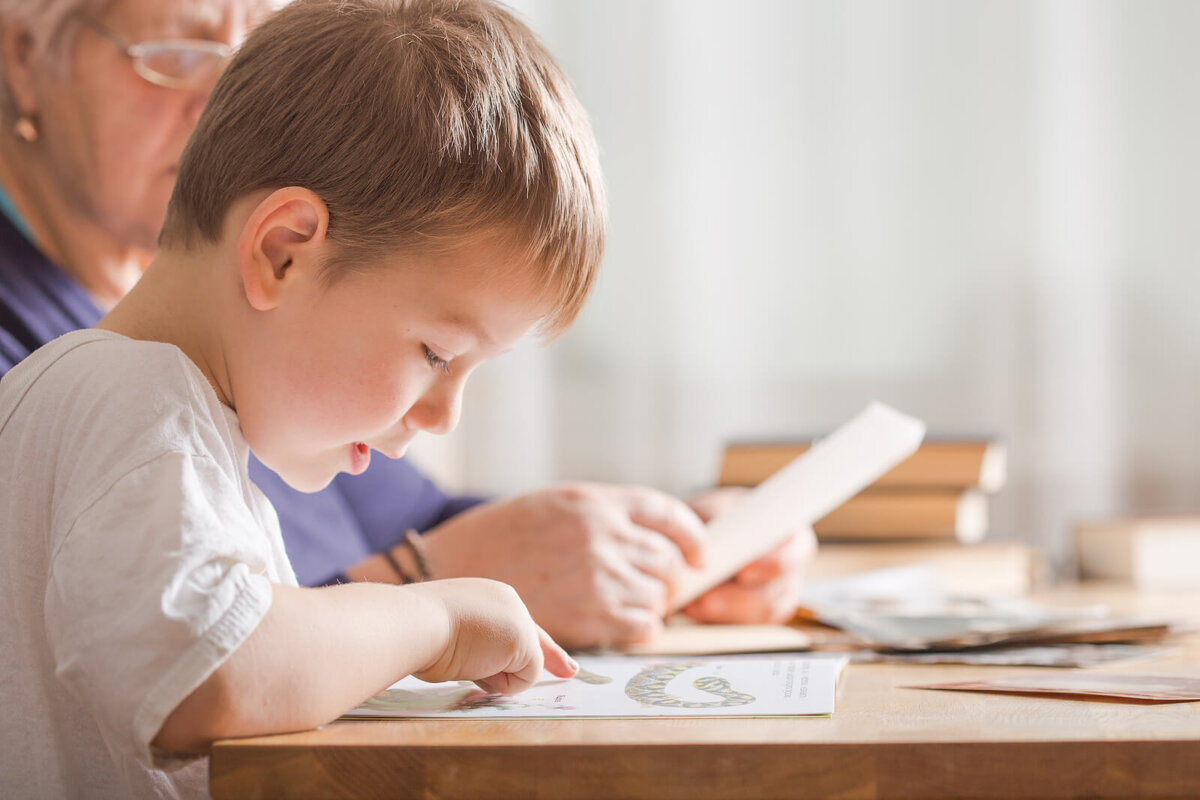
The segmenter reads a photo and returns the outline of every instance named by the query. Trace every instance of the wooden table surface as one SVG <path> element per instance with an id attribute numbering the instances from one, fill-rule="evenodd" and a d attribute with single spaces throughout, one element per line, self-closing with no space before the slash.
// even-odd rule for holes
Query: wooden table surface
<path id="1" fill-rule="evenodd" d="M 211 757 L 211 790 L 214 798 L 627 798 L 1003 798 L 1200 797 L 1200 703 L 1154 704 L 904 689 L 907 684 L 1031 675 L 1047 669 L 939 665 L 851 664 L 843 675 L 833 718 L 709 719 L 643 719 L 338 721 L 313 732 L 218 742 Z M 1106 601 L 1114 611 L 1200 619 L 1200 594 L 1143 595 L 1124 587 L 1088 585 L 1060 589 L 1037 598 L 1066 605 Z M 1105 666 L 1100 670 L 1200 676 L 1200 634 L 1174 640 L 1178 651 L 1167 657 Z"/>

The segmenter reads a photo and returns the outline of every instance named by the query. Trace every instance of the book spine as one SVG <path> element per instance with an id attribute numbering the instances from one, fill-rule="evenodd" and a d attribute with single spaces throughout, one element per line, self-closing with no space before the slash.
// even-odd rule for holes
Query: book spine
<path id="1" fill-rule="evenodd" d="M 987 497 L 978 491 L 928 490 L 897 490 L 871 489 L 857 495 L 816 523 L 813 528 L 820 540 L 922 539 L 935 538 L 972 542 L 983 538 L 987 528 Z"/>
<path id="2" fill-rule="evenodd" d="M 996 441 L 949 441 L 924 443 L 916 453 L 880 477 L 873 485 L 878 488 L 974 488 L 993 494 L 1002 488 L 1006 480 L 1006 451 L 1003 443 Z M 719 480 L 721 486 L 755 486 L 811 447 L 809 442 L 770 444 L 731 444 L 726 449 Z"/>

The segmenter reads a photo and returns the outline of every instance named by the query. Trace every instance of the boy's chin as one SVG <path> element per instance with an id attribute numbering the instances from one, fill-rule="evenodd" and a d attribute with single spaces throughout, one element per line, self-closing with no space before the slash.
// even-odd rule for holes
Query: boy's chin
<path id="1" fill-rule="evenodd" d="M 284 482 L 294 489 L 304 493 L 315 493 L 327 488 L 337 473 L 320 472 L 316 470 L 307 471 L 303 470 L 276 470 Z"/>

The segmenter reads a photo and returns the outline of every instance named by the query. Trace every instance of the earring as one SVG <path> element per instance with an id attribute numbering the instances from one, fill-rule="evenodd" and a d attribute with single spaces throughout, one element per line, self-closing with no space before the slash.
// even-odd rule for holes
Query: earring
<path id="1" fill-rule="evenodd" d="M 28 143 L 33 143 L 37 141 L 39 137 L 39 131 L 37 125 L 31 117 L 23 114 L 15 123 L 13 127 L 14 133 L 21 139 Z"/>

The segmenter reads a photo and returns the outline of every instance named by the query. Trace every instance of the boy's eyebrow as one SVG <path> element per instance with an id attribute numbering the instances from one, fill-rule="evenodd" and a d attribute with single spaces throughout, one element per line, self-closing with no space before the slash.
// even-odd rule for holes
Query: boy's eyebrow
<path id="1" fill-rule="evenodd" d="M 475 320 L 454 315 L 440 319 L 439 322 L 442 326 L 454 328 L 471 336 L 477 341 L 491 347 L 496 347 L 496 342 Z"/>

